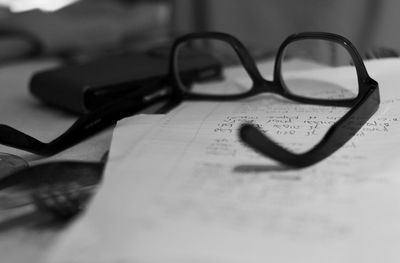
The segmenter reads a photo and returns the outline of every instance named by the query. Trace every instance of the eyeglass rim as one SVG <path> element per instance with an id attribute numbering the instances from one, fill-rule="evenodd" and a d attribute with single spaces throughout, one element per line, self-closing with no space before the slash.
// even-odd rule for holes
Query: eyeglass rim
<path id="1" fill-rule="evenodd" d="M 355 46 L 346 38 L 337 34 L 325 32 L 303 32 L 291 35 L 286 38 L 279 47 L 275 59 L 272 81 L 267 80 L 263 77 L 258 68 L 256 63 L 243 43 L 235 37 L 227 33 L 221 32 L 208 31 L 204 32 L 195 32 L 184 35 L 176 39 L 172 45 L 170 57 L 170 70 L 171 82 L 173 86 L 178 88 L 176 93 L 177 97 L 182 97 L 182 99 L 195 100 L 217 100 L 226 101 L 247 98 L 268 91 L 278 94 L 284 97 L 298 102 L 317 105 L 335 106 L 350 107 L 358 101 L 367 91 L 364 84 L 369 82 L 371 78 L 368 73 L 362 59 Z M 345 48 L 350 54 L 354 62 L 357 74 L 359 92 L 355 98 L 347 99 L 338 99 L 332 100 L 302 97 L 289 92 L 282 79 L 282 74 L 281 67 L 285 49 L 290 43 L 305 39 L 314 39 L 331 41 L 339 44 Z M 224 41 L 232 47 L 240 58 L 242 65 L 252 80 L 253 84 L 250 90 L 244 93 L 232 95 L 207 95 L 189 92 L 185 88 L 178 75 L 177 56 L 180 47 L 183 43 L 194 39 L 214 39 Z"/>
<path id="2" fill-rule="evenodd" d="M 253 95 L 253 89 L 248 93 L 233 95 L 205 95 L 188 92 L 184 87 L 178 75 L 177 56 L 180 46 L 187 41 L 195 39 L 214 39 L 224 41 L 231 45 L 240 58 L 244 68 L 253 81 L 256 80 L 264 80 L 255 62 L 250 54 L 244 44 L 235 37 L 227 33 L 210 31 L 198 32 L 189 33 L 177 38 L 172 45 L 169 64 L 169 75 L 171 78 L 170 82 L 175 87 L 176 95 L 182 99 L 193 100 L 220 100 L 224 101 L 240 99 Z"/>
<path id="3" fill-rule="evenodd" d="M 368 92 L 367 83 L 374 83 L 374 80 L 369 75 L 361 56 L 351 41 L 345 37 L 337 34 L 326 32 L 301 32 L 289 36 L 283 41 L 278 50 L 275 60 L 273 76 L 273 81 L 280 87 L 284 88 L 284 93 L 282 95 L 290 99 L 303 103 L 319 105 L 335 106 L 350 107 L 359 101 Z M 358 93 L 356 97 L 349 99 L 336 99 L 334 100 L 316 99 L 299 96 L 291 94 L 287 89 L 283 80 L 281 68 L 285 50 L 287 46 L 294 42 L 308 39 L 325 40 L 338 44 L 347 50 L 351 57 L 357 74 L 358 88 Z"/>

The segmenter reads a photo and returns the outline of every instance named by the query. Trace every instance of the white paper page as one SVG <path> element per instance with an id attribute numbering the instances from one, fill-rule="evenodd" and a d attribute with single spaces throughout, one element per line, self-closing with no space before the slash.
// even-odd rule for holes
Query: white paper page
<path id="1" fill-rule="evenodd" d="M 285 145 L 305 150 L 318 141 L 332 122 L 344 114 L 345 109 L 302 105 L 283 100 L 271 95 L 264 95 L 238 102 L 219 103 L 215 102 L 190 102 L 184 104 L 163 118 L 119 161 L 108 166 L 106 175 L 108 179 L 87 213 L 66 235 L 49 258 L 49 262 L 230 262 L 397 262 L 400 258 L 400 184 L 399 176 L 400 122 L 400 90 L 397 86 L 397 71 L 400 67 L 400 60 L 383 60 L 367 64 L 370 73 L 380 84 L 382 101 L 379 111 L 350 142 L 326 160 L 308 168 L 299 170 L 285 170 L 274 162 L 253 152 L 240 143 L 236 132 L 238 125 L 244 121 L 250 121 L 260 125 L 271 136 Z M 342 69 L 340 81 L 346 82 L 347 69 Z M 111 154 L 117 156 L 114 145 L 122 141 L 113 141 Z M 318 74 L 333 74 L 328 70 Z"/>

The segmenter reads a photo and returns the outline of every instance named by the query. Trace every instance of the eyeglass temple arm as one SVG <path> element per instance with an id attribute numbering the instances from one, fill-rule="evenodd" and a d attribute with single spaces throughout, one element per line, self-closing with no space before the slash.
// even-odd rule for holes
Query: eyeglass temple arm
<path id="1" fill-rule="evenodd" d="M 309 166 L 314 164 L 318 162 L 327 157 L 327 155 L 319 155 L 314 153 L 320 146 L 318 145 L 314 148 L 306 153 L 298 154 L 293 153 L 287 150 L 280 146 L 265 135 L 259 130 L 251 124 L 243 124 L 240 129 L 240 138 L 249 146 L 254 149 L 261 154 L 274 160 L 289 166 L 296 167 L 300 168 Z"/>
<path id="2" fill-rule="evenodd" d="M 249 124 L 244 124 L 240 127 L 239 134 L 240 138 L 248 145 L 263 155 L 287 165 L 300 168 L 312 165 L 326 158 L 345 144 L 349 139 L 353 137 L 377 110 L 379 106 L 379 90 L 377 87 L 372 89 L 348 112 L 336 123 L 330 128 L 320 142 L 307 152 L 299 154 L 293 153 L 283 148 L 269 138 L 253 125 Z"/>
<path id="3" fill-rule="evenodd" d="M 6 145 L 12 147 L 40 155 L 51 155 L 59 152 L 77 143 L 114 124 L 119 120 L 125 117 L 127 117 L 168 97 L 169 93 L 165 91 L 165 94 L 161 93 L 157 96 L 150 98 L 143 97 L 136 94 L 128 95 L 104 106 L 93 112 L 81 117 L 64 133 L 49 143 L 45 143 L 36 139 L 33 137 L 7 125 L 0 124 L 0 144 Z"/>

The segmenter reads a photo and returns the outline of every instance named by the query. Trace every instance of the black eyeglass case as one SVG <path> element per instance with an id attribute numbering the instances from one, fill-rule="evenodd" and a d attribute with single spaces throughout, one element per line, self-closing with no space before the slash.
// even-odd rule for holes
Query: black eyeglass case
<path id="1" fill-rule="evenodd" d="M 113 100 L 131 92 L 138 91 L 139 96 L 150 96 L 156 92 L 153 86 L 158 86 L 160 90 L 165 89 L 167 85 L 168 65 L 168 58 L 164 56 L 157 56 L 145 53 L 137 53 L 121 56 L 108 57 L 80 64 L 67 65 L 36 73 L 32 76 L 29 86 L 31 93 L 40 100 L 50 105 L 69 111 L 80 114 L 88 113 Z M 181 70 L 189 79 L 204 76 L 211 78 L 220 76 L 221 70 L 221 65 L 215 58 L 199 54 L 192 53 L 188 57 L 184 64 L 185 68 Z M 148 93 L 144 92 L 148 89 Z"/>

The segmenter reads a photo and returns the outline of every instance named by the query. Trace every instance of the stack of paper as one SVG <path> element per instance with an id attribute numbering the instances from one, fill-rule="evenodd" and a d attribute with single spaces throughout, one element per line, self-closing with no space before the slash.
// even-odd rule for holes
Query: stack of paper
<path id="1" fill-rule="evenodd" d="M 103 186 L 85 215 L 71 226 L 49 256 L 49 262 L 143 262 L 206 263 L 225 262 L 229 263 L 272 262 L 398 262 L 400 258 L 400 164 L 400 90 L 397 84 L 400 59 L 368 62 L 367 67 L 372 77 L 379 82 L 382 100 L 379 110 L 354 138 L 329 158 L 309 168 L 298 170 L 289 170 L 277 163 L 257 154 L 240 143 L 237 134 L 237 127 L 244 122 L 256 123 L 269 135 L 287 147 L 302 151 L 317 143 L 331 124 L 347 111 L 343 108 L 311 106 L 290 102 L 270 94 L 265 94 L 238 102 L 186 102 L 165 116 L 137 116 L 120 122 L 115 132 Z M 338 81 L 345 81 L 352 68 L 322 69 L 317 74 L 331 75 L 340 73 Z"/>

